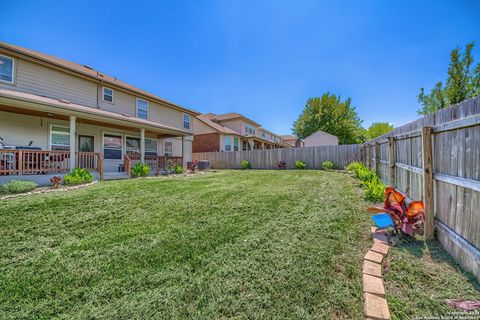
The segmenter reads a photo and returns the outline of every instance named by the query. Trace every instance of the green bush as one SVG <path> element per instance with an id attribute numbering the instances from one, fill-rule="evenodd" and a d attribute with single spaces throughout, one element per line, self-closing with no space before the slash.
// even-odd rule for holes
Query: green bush
<path id="1" fill-rule="evenodd" d="M 181 174 L 185 171 L 184 170 L 183 166 L 176 166 L 175 169 L 175 173 L 177 174 Z"/>
<path id="2" fill-rule="evenodd" d="M 296 170 L 297 169 L 301 170 L 306 169 L 306 164 L 305 162 L 300 160 L 296 160 L 295 163 Z"/>
<path id="3" fill-rule="evenodd" d="M 352 172 L 358 179 L 358 171 L 363 167 L 365 167 L 366 166 L 362 163 L 355 161 L 351 163 L 345 168 L 345 169 L 350 172 Z"/>
<path id="4" fill-rule="evenodd" d="M 80 168 L 76 168 L 64 176 L 64 184 L 67 185 L 73 185 L 87 183 L 93 181 L 93 177 L 90 172 L 86 169 Z"/>
<path id="5" fill-rule="evenodd" d="M 325 170 L 330 170 L 335 168 L 335 164 L 331 161 L 327 160 L 327 161 L 322 162 L 322 168 Z"/>
<path id="6" fill-rule="evenodd" d="M 7 183 L 3 185 L 0 185 L 0 193 L 5 194 L 12 194 L 23 193 L 31 191 L 39 185 L 33 181 L 21 180 L 12 180 Z"/>
<path id="7" fill-rule="evenodd" d="M 347 170 L 352 172 L 361 182 L 364 188 L 364 194 L 366 199 L 373 202 L 379 202 L 383 201 L 385 197 L 384 194 L 385 190 L 385 186 L 381 180 L 376 174 L 374 170 L 368 169 L 363 163 L 357 162 L 351 162 L 346 168 Z"/>
<path id="8" fill-rule="evenodd" d="M 250 169 L 251 167 L 250 163 L 248 162 L 250 161 L 244 160 L 241 163 L 241 169 L 243 170 Z"/>
<path id="9" fill-rule="evenodd" d="M 363 183 L 364 187 L 364 193 L 365 199 L 374 202 L 382 202 L 385 198 L 384 194 L 385 192 L 385 188 L 386 188 L 382 181 L 376 175 L 375 178 L 371 179 L 370 181 L 366 181 Z"/>
<path id="10" fill-rule="evenodd" d="M 137 163 L 131 170 L 131 176 L 134 177 L 144 177 L 149 175 L 151 171 L 151 168 L 145 163 Z"/>

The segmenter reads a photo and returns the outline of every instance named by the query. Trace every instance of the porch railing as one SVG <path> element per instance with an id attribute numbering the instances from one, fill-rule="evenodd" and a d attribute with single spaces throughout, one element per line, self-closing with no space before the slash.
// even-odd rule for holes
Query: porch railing
<path id="1" fill-rule="evenodd" d="M 156 170 L 157 173 L 159 173 L 161 169 L 166 169 L 170 166 L 174 167 L 177 166 L 183 166 L 183 157 L 163 156 L 149 155 L 145 155 L 144 159 L 144 163 L 146 163 L 152 170 Z M 141 162 L 139 153 L 129 153 L 124 155 L 124 165 L 125 173 L 126 171 L 130 177 L 130 172 L 132 167 Z"/>
<path id="2" fill-rule="evenodd" d="M 69 166 L 70 152 L 66 151 L 31 150 L 0 149 L 0 175 L 23 175 L 46 174 L 61 174 L 69 172 Z M 97 171 L 101 179 L 103 178 L 103 158 L 100 153 L 86 152 L 77 152 L 76 167 L 85 168 L 91 171 Z"/>

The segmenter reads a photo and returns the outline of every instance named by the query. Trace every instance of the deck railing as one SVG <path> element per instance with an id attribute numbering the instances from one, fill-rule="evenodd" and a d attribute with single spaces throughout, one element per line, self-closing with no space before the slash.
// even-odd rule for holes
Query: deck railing
<path id="1" fill-rule="evenodd" d="M 158 173 L 163 169 L 167 169 L 170 167 L 183 166 L 183 157 L 163 156 L 149 155 L 145 155 L 144 159 L 144 163 L 146 163 L 150 168 Z M 141 162 L 140 154 L 136 153 L 129 153 L 124 155 L 124 166 L 126 173 L 127 171 L 130 177 L 130 171 L 133 166 Z M 128 163 L 128 170 L 127 167 L 127 161 Z"/>
<path id="2" fill-rule="evenodd" d="M 0 175 L 23 175 L 46 174 L 63 174 L 69 172 L 70 168 L 69 169 L 70 152 L 66 151 L 34 150 L 26 150 L 0 149 Z M 103 175 L 103 158 L 100 153 L 88 152 L 77 152 L 76 167 L 88 169 L 90 171 L 97 171 L 102 179 Z"/>

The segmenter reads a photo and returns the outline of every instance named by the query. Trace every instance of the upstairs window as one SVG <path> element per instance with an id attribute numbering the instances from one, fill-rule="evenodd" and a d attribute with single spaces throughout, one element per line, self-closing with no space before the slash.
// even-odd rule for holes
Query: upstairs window
<path id="1" fill-rule="evenodd" d="M 14 59 L 6 56 L 0 55 L 0 81 L 9 83 L 13 83 L 14 77 Z"/>
<path id="2" fill-rule="evenodd" d="M 170 141 L 165 141 L 164 148 L 164 155 L 168 157 L 171 157 L 173 154 L 173 143 Z"/>
<path id="3" fill-rule="evenodd" d="M 149 105 L 148 101 L 141 99 L 137 98 L 137 102 L 136 111 L 137 117 L 140 118 L 147 120 L 148 118 Z"/>
<path id="4" fill-rule="evenodd" d="M 70 149 L 70 131 L 68 127 L 53 125 L 51 126 L 50 135 L 50 142 L 51 150 L 65 151 L 69 151 Z"/>
<path id="5" fill-rule="evenodd" d="M 190 127 L 190 115 L 186 114 L 183 114 L 183 127 L 184 129 L 188 129 L 189 131 Z"/>
<path id="6" fill-rule="evenodd" d="M 247 124 L 245 127 L 247 135 L 248 134 L 250 134 L 255 135 L 256 131 L 255 132 L 255 127 L 251 126 L 253 125 Z"/>
<path id="7" fill-rule="evenodd" d="M 103 101 L 109 102 L 113 103 L 113 90 L 111 88 L 103 87 Z"/>

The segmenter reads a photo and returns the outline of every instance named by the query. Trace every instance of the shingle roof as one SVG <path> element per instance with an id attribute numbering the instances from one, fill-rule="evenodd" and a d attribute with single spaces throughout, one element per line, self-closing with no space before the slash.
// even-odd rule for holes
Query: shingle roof
<path id="1" fill-rule="evenodd" d="M 205 115 L 201 114 L 203 115 L 198 115 L 196 118 L 207 125 L 211 127 L 217 131 L 221 133 L 238 135 L 241 136 L 241 134 L 234 130 L 226 127 L 220 124 L 213 121 L 206 115 Z"/>
<path id="2" fill-rule="evenodd" d="M 82 75 L 102 81 L 108 84 L 116 86 L 121 88 L 144 96 L 177 109 L 181 109 L 181 110 L 194 115 L 198 115 L 199 113 L 190 109 L 181 106 L 157 96 L 142 89 L 136 87 L 116 78 L 103 73 L 88 66 L 79 64 L 63 59 L 50 55 L 26 48 L 6 43 L 0 41 L 0 47 L 9 50 L 43 61 Z"/>
<path id="3" fill-rule="evenodd" d="M 216 121 L 220 121 L 218 122 L 224 121 L 238 119 L 243 119 L 259 127 L 261 127 L 261 125 L 254 121 L 246 117 L 241 114 L 233 112 L 229 113 L 221 114 L 217 114 L 209 113 L 204 115 L 211 120 Z"/>

